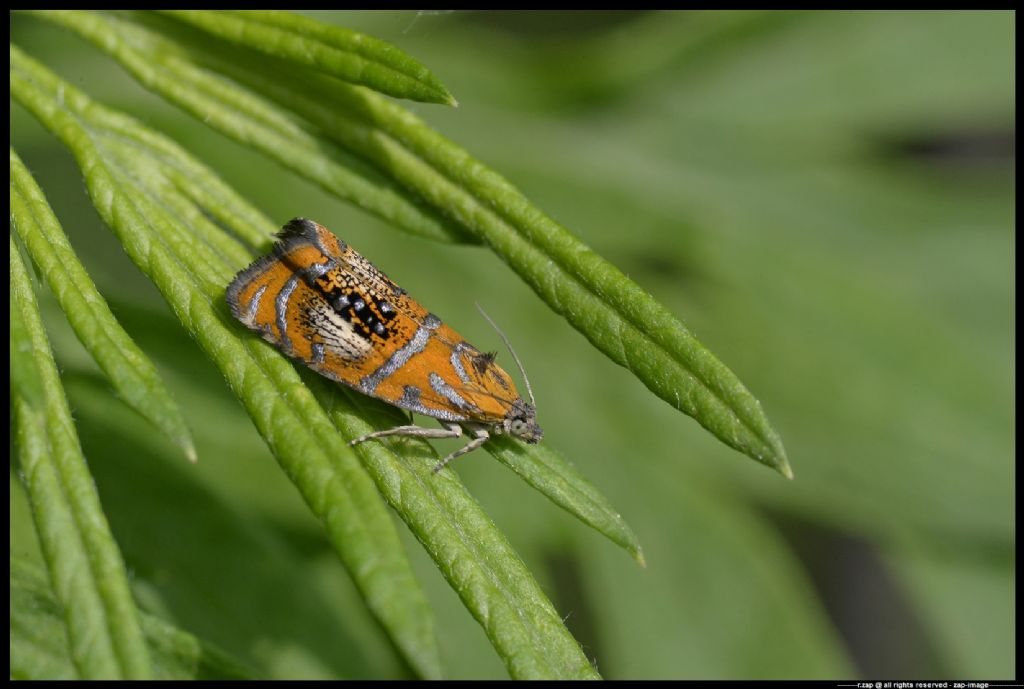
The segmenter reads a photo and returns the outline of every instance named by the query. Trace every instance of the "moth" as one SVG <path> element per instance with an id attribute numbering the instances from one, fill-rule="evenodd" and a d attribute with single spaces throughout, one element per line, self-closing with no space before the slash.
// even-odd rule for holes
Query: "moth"
<path id="1" fill-rule="evenodd" d="M 442 429 L 405 425 L 372 433 L 350 441 L 350 445 L 390 435 L 435 438 L 470 436 L 469 442 L 443 459 L 433 470 L 440 471 L 448 462 L 481 446 L 493 435 L 507 434 L 532 444 L 540 441 L 543 434 L 537 422 L 534 398 L 523 368 L 503 333 L 498 331 L 522 372 L 531 401 L 523 400 L 510 376 L 495 362 L 495 354 L 480 351 L 421 305 L 359 253 L 320 224 L 304 218 L 295 218 L 281 228 L 271 253 L 259 258 L 235 277 L 225 292 L 233 316 L 285 353 L 324 376 L 400 408 L 437 419 Z"/>

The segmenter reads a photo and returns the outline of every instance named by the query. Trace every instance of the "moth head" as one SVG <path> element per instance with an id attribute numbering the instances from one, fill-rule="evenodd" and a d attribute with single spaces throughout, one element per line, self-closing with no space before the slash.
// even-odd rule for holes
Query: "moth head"
<path id="1" fill-rule="evenodd" d="M 535 406 L 518 398 L 513 404 L 503 423 L 504 430 L 511 435 L 531 444 L 539 442 L 543 436 L 543 432 L 536 421 L 536 410 Z"/>

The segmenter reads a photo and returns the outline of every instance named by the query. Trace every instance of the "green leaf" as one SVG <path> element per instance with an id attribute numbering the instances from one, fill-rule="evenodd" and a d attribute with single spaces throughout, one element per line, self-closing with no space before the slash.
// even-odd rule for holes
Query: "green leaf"
<path id="1" fill-rule="evenodd" d="M 504 661 L 510 676 L 516 679 L 567 679 L 600 678 L 552 605 L 507 540 L 451 470 L 433 473 L 440 456 L 423 440 L 401 439 L 387 443 L 365 442 L 356 448 L 382 493 L 422 543 L 460 598 L 484 629 L 490 641 Z M 393 407 L 311 376 L 310 384 L 331 411 L 333 419 L 347 437 L 359 437 L 375 429 L 365 421 L 369 417 L 384 426 L 394 426 L 403 416 Z M 341 398 L 350 403 L 341 407 L 330 402 Z"/>
<path id="2" fill-rule="evenodd" d="M 31 504 L 39 540 L 63 611 L 73 666 L 81 679 L 150 678 L 152 672 L 121 554 L 112 536 L 82 453 L 24 263 L 12 235 L 10 241 L 11 303 L 22 324 L 19 335 L 27 338 L 32 361 L 23 375 L 37 377 L 43 399 L 31 400 L 14 391 L 12 399 L 21 473 Z"/>
<path id="3" fill-rule="evenodd" d="M 161 380 L 155 367 L 119 324 L 75 254 L 41 190 L 12 148 L 10 152 L 10 203 L 12 224 L 35 263 L 39 268 L 82 344 L 90 353 L 118 392 L 129 405 L 181 447 L 190 461 L 196 461 L 195 450 L 182 414 Z"/>
<path id="4" fill-rule="evenodd" d="M 257 150 L 296 174 L 317 184 L 326 190 L 414 234 L 445 241 L 467 241 L 469 235 L 423 203 L 419 198 L 363 161 L 346 152 L 321 133 L 294 118 L 288 111 L 210 69 L 195 63 L 176 41 L 167 40 L 135 23 L 105 14 L 87 11 L 35 10 L 26 13 L 70 29 L 114 57 L 141 83 L 228 137 Z M 140 21 L 157 22 L 163 27 L 194 38 L 197 32 L 148 14 L 133 13 L 128 16 Z M 204 34 L 197 34 L 206 44 L 210 42 Z"/>
<path id="5" fill-rule="evenodd" d="M 605 497 L 576 470 L 574 466 L 557 451 L 548 445 L 525 446 L 506 437 L 497 437 L 490 440 L 485 446 L 491 454 L 556 504 L 627 550 L 641 567 L 646 566 L 642 550 L 634 533 L 622 517 L 611 505 Z"/>
<path id="6" fill-rule="evenodd" d="M 27 561 L 11 556 L 10 561 L 10 597 L 11 677 L 17 679 L 75 679 L 76 675 L 67 644 L 61 605 L 56 599 L 44 573 Z M 252 675 L 226 654 L 152 615 L 140 612 L 141 627 L 153 661 L 155 677 L 159 679 L 249 679 Z"/>
<path id="7" fill-rule="evenodd" d="M 439 677 L 439 661 L 432 619 L 425 599 L 411 571 L 388 511 L 371 481 L 284 357 L 254 337 L 238 337 L 239 328 L 224 304 L 224 288 L 244 259 L 244 249 L 233 240 L 215 238 L 219 233 L 197 208 L 188 216 L 171 216 L 166 208 L 202 196 L 196 189 L 174 193 L 170 179 L 202 186 L 212 173 L 200 170 L 196 175 L 174 175 L 175 164 L 188 156 L 174 144 L 145 129 L 131 119 L 102 107 L 12 46 L 11 51 L 11 95 L 63 141 L 86 174 L 86 184 L 95 206 L 138 267 L 152 279 L 182 323 L 217 365 L 315 515 L 323 521 L 332 542 L 373 611 L 414 668 L 424 677 Z M 233 224 L 245 224 L 256 211 L 230 218 Z M 250 233 L 270 224 L 263 220 Z M 236 197 L 231 205 L 247 205 Z M 210 215 L 226 212 L 209 208 Z"/>
<path id="8" fill-rule="evenodd" d="M 561 226 L 541 212 L 504 178 L 472 158 L 468 153 L 426 126 L 417 116 L 378 95 L 310 73 L 287 71 L 271 60 L 244 63 L 216 61 L 217 69 L 312 123 L 346 150 L 383 170 L 489 246 L 551 307 L 615 362 L 629 370 L 662 399 L 697 420 L 724 443 L 793 478 L 783 445 L 753 395 L 667 308 Z M 189 48 L 198 60 L 209 59 L 202 50 Z"/>
<path id="9" fill-rule="evenodd" d="M 368 87 L 387 95 L 419 101 L 457 106 L 457 102 L 439 80 L 428 69 L 396 47 L 373 37 L 316 21 L 286 11 L 266 10 L 234 11 L 173 10 L 163 12 L 177 19 L 191 24 L 210 34 L 301 66 L 310 68 L 352 83 Z"/>

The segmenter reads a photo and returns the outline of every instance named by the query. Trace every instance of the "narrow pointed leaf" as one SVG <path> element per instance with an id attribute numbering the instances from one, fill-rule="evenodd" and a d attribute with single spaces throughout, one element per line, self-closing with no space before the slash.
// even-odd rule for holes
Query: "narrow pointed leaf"
<path id="1" fill-rule="evenodd" d="M 497 437 L 490 440 L 485 446 L 492 455 L 556 504 L 628 551 L 640 566 L 647 566 L 637 537 L 622 517 L 599 491 L 588 481 L 556 450 L 549 445 L 525 446 L 507 437 Z"/>
<path id="2" fill-rule="evenodd" d="M 12 398 L 20 466 L 41 547 L 63 612 L 73 665 L 79 677 L 93 679 L 147 678 L 152 676 L 150 661 L 129 587 L 125 565 L 102 510 L 96 488 L 86 466 L 26 268 L 12 235 L 10 239 L 10 271 L 11 301 L 23 326 L 18 335 L 28 340 L 16 344 L 20 348 L 27 344 L 33 361 L 24 375 L 37 377 L 42 399 L 33 401 L 15 392 Z"/>
<path id="3" fill-rule="evenodd" d="M 287 11 L 271 10 L 225 11 L 193 10 L 168 10 L 166 14 L 195 26 L 210 34 L 232 42 L 330 75 L 351 83 L 361 85 L 391 96 L 425 102 L 457 105 L 456 101 L 440 81 L 428 69 L 396 47 L 377 38 L 313 20 Z"/>
<path id="4" fill-rule="evenodd" d="M 43 193 L 12 148 L 10 154 L 10 203 L 12 223 L 34 262 L 38 266 L 80 341 L 97 363 L 125 402 L 181 447 L 191 462 L 196 460 L 195 450 L 182 413 L 163 383 L 154 365 L 119 324 L 74 252 Z"/>

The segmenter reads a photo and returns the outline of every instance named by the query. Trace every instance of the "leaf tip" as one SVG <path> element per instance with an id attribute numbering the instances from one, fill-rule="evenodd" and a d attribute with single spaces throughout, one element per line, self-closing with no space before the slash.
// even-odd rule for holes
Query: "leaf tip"
<path id="1" fill-rule="evenodd" d="M 449 89 L 435 75 L 429 75 L 429 84 L 432 91 L 433 91 L 431 101 L 439 104 L 446 105 L 456 108 L 460 105 Z"/>
<path id="2" fill-rule="evenodd" d="M 459 103 L 455 97 L 449 92 L 445 88 L 444 95 L 444 104 L 448 105 L 454 108 L 459 108 Z"/>
<path id="3" fill-rule="evenodd" d="M 783 455 L 779 464 L 777 468 L 784 477 L 789 480 L 794 480 L 795 476 L 793 471 L 788 462 L 785 456 Z"/>
<path id="4" fill-rule="evenodd" d="M 639 546 L 632 552 L 633 558 L 638 565 L 642 568 L 646 569 L 647 566 L 646 561 L 641 548 Z"/>

